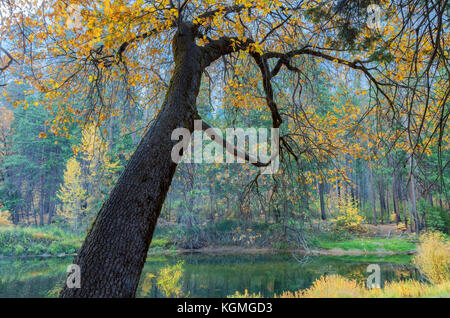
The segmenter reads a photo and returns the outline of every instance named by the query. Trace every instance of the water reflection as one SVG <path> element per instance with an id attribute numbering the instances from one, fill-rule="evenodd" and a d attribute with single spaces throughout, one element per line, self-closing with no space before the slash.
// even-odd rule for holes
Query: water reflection
<path id="1" fill-rule="evenodd" d="M 325 274 L 339 274 L 349 278 L 365 281 L 368 275 L 365 270 L 370 263 L 380 264 L 382 285 L 387 281 L 410 279 L 420 279 L 420 275 L 410 263 L 410 256 L 335 257 L 327 256 L 314 256 L 305 257 L 288 254 L 240 255 L 217 255 L 187 254 L 171 256 L 151 256 L 145 265 L 138 291 L 138 297 L 164 297 L 165 293 L 157 282 L 162 270 L 174 265 L 182 259 L 180 280 L 174 290 L 180 287 L 179 294 L 191 297 L 225 297 L 238 291 L 243 292 L 246 288 L 251 293 L 259 293 L 263 296 L 269 297 L 287 290 L 293 291 L 310 287 L 314 280 Z M 73 258 L 0 258 L 0 297 L 43 297 L 54 296 L 57 289 L 64 280 L 66 268 L 71 262 Z"/>

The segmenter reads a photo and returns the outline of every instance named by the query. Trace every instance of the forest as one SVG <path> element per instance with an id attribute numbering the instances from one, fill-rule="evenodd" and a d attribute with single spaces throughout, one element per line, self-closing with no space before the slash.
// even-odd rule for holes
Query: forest
<path id="1" fill-rule="evenodd" d="M 450 297 L 450 171 L 449 117 L 450 111 L 449 19 L 450 7 L 447 0 L 341 0 L 337 1 L 271 0 L 0 0 L 0 297 L 297 297 Z M 198 146 L 195 136 L 201 133 L 202 148 L 214 146 L 215 154 L 241 162 L 173 161 L 174 131 L 181 127 L 194 135 L 179 155 L 185 157 Z M 269 131 L 278 133 L 278 144 L 263 161 L 251 161 L 249 153 L 269 146 L 247 136 L 242 143 L 210 136 L 211 127 L 217 130 Z M 81 287 L 71 287 L 65 270 L 73 263 L 81 268 Z M 381 270 L 380 286 L 371 289 L 366 268 L 376 263 Z M 277 159 L 277 171 L 263 173 Z M 194 127 L 195 120 L 201 120 L 204 126 Z"/>

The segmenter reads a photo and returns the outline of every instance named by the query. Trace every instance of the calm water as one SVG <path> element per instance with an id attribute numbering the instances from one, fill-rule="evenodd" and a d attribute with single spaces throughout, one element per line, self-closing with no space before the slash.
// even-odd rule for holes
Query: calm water
<path id="1" fill-rule="evenodd" d="M 152 256 L 145 266 L 138 292 L 138 297 L 165 297 L 155 281 L 162 269 L 174 265 L 180 260 L 184 262 L 182 268 L 182 276 L 179 282 L 183 295 L 191 297 L 225 297 L 238 291 L 242 292 L 247 289 L 251 292 L 259 292 L 264 296 L 273 296 L 287 290 L 292 291 L 309 287 L 315 279 L 325 274 L 339 274 L 349 278 L 365 281 L 368 275 L 365 270 L 369 264 L 375 263 L 380 265 L 382 282 L 412 278 L 419 279 L 419 272 L 411 265 L 409 256 L 391 256 L 381 257 L 375 256 L 357 257 L 303 256 L 287 254 L 243 255 L 217 255 L 189 254 L 173 256 Z M 52 296 L 52 290 L 57 291 L 59 286 L 65 279 L 65 269 L 71 262 L 73 258 L 0 258 L 0 297 L 47 297 Z"/>

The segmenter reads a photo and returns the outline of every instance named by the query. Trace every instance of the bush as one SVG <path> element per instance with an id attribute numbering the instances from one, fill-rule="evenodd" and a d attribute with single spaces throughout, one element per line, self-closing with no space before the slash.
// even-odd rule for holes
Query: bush
<path id="1" fill-rule="evenodd" d="M 352 233 L 361 233 L 365 231 L 362 224 L 365 220 L 363 216 L 359 213 L 358 202 L 348 199 L 343 199 L 339 206 L 339 213 L 337 217 L 333 220 L 338 228 L 343 229 Z"/>
<path id="2" fill-rule="evenodd" d="M 153 238 L 151 242 L 150 248 L 161 249 L 163 249 L 167 247 L 170 243 L 170 242 L 168 239 L 164 238 Z"/>
<path id="3" fill-rule="evenodd" d="M 63 252 L 63 251 L 62 247 L 60 243 L 55 241 L 51 243 L 48 249 L 48 253 L 51 254 L 55 255 Z"/>
<path id="4" fill-rule="evenodd" d="M 8 227 L 13 226 L 13 223 L 11 221 L 11 217 L 9 211 L 1 211 L 0 209 L 0 226 L 3 226 Z"/>
<path id="5" fill-rule="evenodd" d="M 40 243 L 39 243 L 32 246 L 28 249 L 28 254 L 35 255 L 40 255 L 45 253 L 46 249 L 44 245 Z"/>
<path id="6" fill-rule="evenodd" d="M 421 243 L 418 248 L 418 252 L 414 259 L 414 263 L 418 268 L 432 283 L 437 284 L 450 279 L 450 243 L 444 240 L 444 237 L 439 232 L 432 232 L 426 233 L 421 237 Z"/>
<path id="7" fill-rule="evenodd" d="M 432 207 L 430 203 L 420 198 L 419 203 L 419 211 L 425 215 L 425 224 L 427 229 L 440 231 L 448 233 L 450 224 L 449 216 L 447 211 L 438 207 Z"/>
<path id="8" fill-rule="evenodd" d="M 14 248 L 14 254 L 17 255 L 22 255 L 24 253 L 25 249 L 22 245 L 18 244 L 20 245 L 16 245 Z"/>

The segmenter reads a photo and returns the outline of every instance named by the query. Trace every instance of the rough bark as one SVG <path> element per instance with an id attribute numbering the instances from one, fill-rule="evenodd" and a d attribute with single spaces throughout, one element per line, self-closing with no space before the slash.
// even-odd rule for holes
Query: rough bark
<path id="1" fill-rule="evenodd" d="M 177 165 L 171 160 L 171 151 L 176 141 L 171 140 L 172 130 L 183 126 L 193 132 L 193 124 L 198 115 L 195 108 L 202 72 L 201 49 L 194 43 L 194 35 L 190 28 L 182 27 L 177 31 L 173 41 L 175 68 L 160 112 L 154 124 L 142 139 L 108 198 L 98 214 L 74 262 L 81 267 L 81 288 L 69 288 L 65 286 L 59 297 L 134 297 L 145 261 L 156 223 Z"/>

